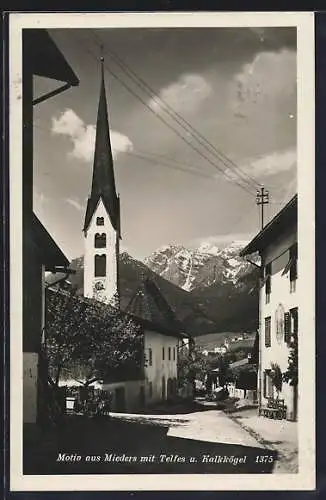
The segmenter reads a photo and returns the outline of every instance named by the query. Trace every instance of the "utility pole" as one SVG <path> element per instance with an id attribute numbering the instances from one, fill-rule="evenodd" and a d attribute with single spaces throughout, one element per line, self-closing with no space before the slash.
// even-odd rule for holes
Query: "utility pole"
<path id="1" fill-rule="evenodd" d="M 259 189 L 261 190 L 257 190 L 256 200 L 256 204 L 259 206 L 261 206 L 261 229 L 265 228 L 264 227 L 264 205 L 267 205 L 269 202 L 269 193 L 263 186 Z"/>

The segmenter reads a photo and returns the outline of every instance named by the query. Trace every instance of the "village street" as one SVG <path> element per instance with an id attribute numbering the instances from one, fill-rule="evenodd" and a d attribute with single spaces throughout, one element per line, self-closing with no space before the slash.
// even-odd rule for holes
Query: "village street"
<path id="1" fill-rule="evenodd" d="M 31 452 L 32 448 L 25 441 L 24 466 L 24 474 L 68 474 L 158 473 L 264 473 L 273 472 L 277 459 L 277 452 L 261 444 L 258 440 L 222 411 L 202 408 L 202 411 L 194 411 L 190 413 L 162 414 L 132 414 L 112 413 L 110 417 L 87 419 L 77 416 L 70 418 L 63 429 L 46 436 L 41 437 L 37 454 Z"/>

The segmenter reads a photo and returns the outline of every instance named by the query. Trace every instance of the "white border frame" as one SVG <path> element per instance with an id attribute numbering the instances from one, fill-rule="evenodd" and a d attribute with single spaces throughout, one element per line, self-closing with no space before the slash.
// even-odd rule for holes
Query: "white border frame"
<path id="1" fill-rule="evenodd" d="M 315 76 L 314 59 L 314 14 L 310 12 L 294 12 L 220 13 L 210 12 L 190 13 L 173 12 L 167 13 L 44 13 L 10 14 L 9 22 L 10 50 L 9 64 L 10 76 L 10 268 L 11 387 L 10 459 L 10 491 L 126 491 L 149 490 L 169 491 L 202 490 L 211 491 L 268 490 L 313 490 L 315 486 L 315 291 L 315 226 L 314 203 L 314 87 Z M 300 283 L 297 291 L 299 299 L 300 317 L 300 330 L 303 334 L 299 341 L 300 390 L 299 405 L 299 472 L 295 474 L 263 474 L 129 475 L 84 475 L 22 476 L 22 366 L 22 160 L 22 127 L 16 125 L 22 123 L 22 28 L 69 28 L 192 27 L 297 27 L 298 120 L 297 125 L 298 165 L 298 234 L 300 253 Z"/>

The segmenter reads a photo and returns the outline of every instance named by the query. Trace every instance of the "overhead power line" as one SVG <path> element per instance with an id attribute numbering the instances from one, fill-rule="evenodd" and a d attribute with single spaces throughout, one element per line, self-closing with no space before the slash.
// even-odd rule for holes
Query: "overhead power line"
<path id="1" fill-rule="evenodd" d="M 170 129 L 184 142 L 189 146 L 207 161 L 215 168 L 217 169 L 226 177 L 232 182 L 245 191 L 251 196 L 255 196 L 255 194 L 246 187 L 238 182 L 231 176 L 209 158 L 205 155 L 189 141 L 177 130 L 170 125 L 167 121 L 153 110 L 144 99 L 142 99 L 139 95 L 135 93 L 133 89 L 129 86 L 113 71 L 104 63 L 104 69 L 118 81 L 120 82 L 120 84 L 142 103 L 145 107 Z M 87 47 L 84 46 L 85 50 L 96 60 L 98 60 L 97 56 Z M 80 39 L 78 37 L 78 43 L 80 43 Z"/>
<path id="2" fill-rule="evenodd" d="M 204 178 L 212 180 L 214 177 L 199 170 L 195 166 L 180 162 L 160 155 L 156 155 L 152 153 L 144 151 L 124 151 L 123 153 L 134 157 L 142 159 L 148 162 L 156 165 L 165 166 L 171 169 Z M 42 127 L 34 122 L 34 127 L 45 132 L 51 132 L 50 128 Z M 44 122 L 37 118 L 37 122 Z"/>
<path id="3" fill-rule="evenodd" d="M 194 138 L 215 158 L 223 163 L 223 164 L 237 175 L 239 179 L 247 183 L 250 188 L 254 187 L 255 189 L 260 186 L 260 183 L 246 172 L 245 172 L 221 151 L 209 141 L 184 118 L 159 96 L 155 90 L 151 87 L 114 52 L 110 49 L 106 49 L 106 51 L 121 69 L 145 92 L 162 108 L 161 102 L 164 107 L 163 111 L 165 112 L 174 120 L 188 133 Z M 103 42 L 99 35 L 98 36 L 91 28 L 90 30 L 96 40 L 102 51 L 104 51 L 103 46 Z M 211 150 L 210 152 L 207 148 Z"/>

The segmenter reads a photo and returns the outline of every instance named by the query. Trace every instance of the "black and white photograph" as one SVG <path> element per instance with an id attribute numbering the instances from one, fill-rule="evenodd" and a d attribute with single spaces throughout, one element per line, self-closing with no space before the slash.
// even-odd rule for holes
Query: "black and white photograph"
<path id="1" fill-rule="evenodd" d="M 308 13 L 181 14 L 103 14 L 11 14 L 10 177 L 11 417 L 11 485 L 14 490 L 98 489 L 105 490 L 144 489 L 314 489 L 314 127 L 313 100 L 314 77 L 313 16 Z"/>

